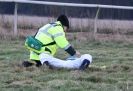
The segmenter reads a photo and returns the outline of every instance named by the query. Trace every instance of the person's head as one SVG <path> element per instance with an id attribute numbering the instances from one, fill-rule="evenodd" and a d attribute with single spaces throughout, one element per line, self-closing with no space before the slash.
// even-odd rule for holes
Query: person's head
<path id="1" fill-rule="evenodd" d="M 67 30 L 69 27 L 69 21 L 66 15 L 60 15 L 57 19 L 57 21 L 60 21 L 64 28 L 64 30 Z"/>

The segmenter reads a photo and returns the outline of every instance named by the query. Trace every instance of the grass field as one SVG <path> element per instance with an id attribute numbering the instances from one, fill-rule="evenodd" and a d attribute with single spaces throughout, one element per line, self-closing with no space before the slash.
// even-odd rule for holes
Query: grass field
<path id="1" fill-rule="evenodd" d="M 93 62 L 88 69 L 84 71 L 72 70 L 61 69 L 51 70 L 46 67 L 46 66 L 38 68 L 34 67 L 26 68 L 24 68 L 20 65 L 23 60 L 27 60 L 29 55 L 28 51 L 24 48 L 24 41 L 19 39 L 15 40 L 0 40 L 0 91 L 133 91 L 133 43 L 117 42 L 102 42 L 96 41 L 84 42 L 79 44 L 79 42 L 72 42 L 75 47 L 83 54 L 88 53 L 92 55 L 93 57 Z M 56 56 L 63 59 L 66 58 L 67 54 L 63 51 L 59 50 L 58 54 Z"/>

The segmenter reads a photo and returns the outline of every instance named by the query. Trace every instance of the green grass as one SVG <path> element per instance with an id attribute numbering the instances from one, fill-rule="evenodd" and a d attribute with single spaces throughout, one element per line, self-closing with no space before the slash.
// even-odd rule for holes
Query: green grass
<path id="1" fill-rule="evenodd" d="M 46 66 L 38 68 L 34 67 L 26 68 L 24 68 L 20 65 L 23 60 L 27 60 L 29 56 L 29 52 L 24 47 L 24 40 L 20 40 L 16 39 L 18 40 L 0 40 L 0 91 L 132 91 L 133 89 L 133 58 L 133 44 L 131 43 L 115 42 L 101 42 L 97 41 L 83 42 L 73 42 L 73 44 L 81 53 L 82 54 L 88 53 L 92 55 L 93 57 L 93 62 L 87 70 L 83 71 L 73 70 L 59 69 L 51 70 L 46 67 Z M 67 57 L 67 55 L 64 51 L 60 49 L 56 57 L 63 59 Z"/>

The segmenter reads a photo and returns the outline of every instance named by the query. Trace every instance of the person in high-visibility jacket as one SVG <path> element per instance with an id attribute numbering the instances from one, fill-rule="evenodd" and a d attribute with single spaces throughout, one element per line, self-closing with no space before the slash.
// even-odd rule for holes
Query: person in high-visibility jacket
<path id="1" fill-rule="evenodd" d="M 47 24 L 40 28 L 38 32 L 35 34 L 35 38 L 45 45 L 46 45 L 41 48 L 41 53 L 37 53 L 33 51 L 30 51 L 30 60 L 32 61 L 24 61 L 23 64 L 26 67 L 32 66 L 34 61 L 36 64 L 36 66 L 40 66 L 44 64 L 44 63 L 49 66 L 63 68 L 74 68 L 85 69 L 92 61 L 92 56 L 88 54 L 88 55 L 81 56 L 80 58 L 77 58 L 71 61 L 70 59 L 66 61 L 58 59 L 53 57 L 56 52 L 58 48 L 62 48 L 72 57 L 74 57 L 80 54 L 80 53 L 75 50 L 68 41 L 65 36 L 65 32 L 69 27 L 69 22 L 68 18 L 64 15 L 60 15 L 57 19 L 57 21 L 56 22 Z"/>

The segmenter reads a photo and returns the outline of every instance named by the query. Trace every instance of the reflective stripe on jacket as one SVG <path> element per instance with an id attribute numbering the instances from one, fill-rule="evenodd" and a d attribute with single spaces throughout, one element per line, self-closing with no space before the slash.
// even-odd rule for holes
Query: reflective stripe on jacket
<path id="1" fill-rule="evenodd" d="M 50 45 L 43 47 L 42 46 L 42 51 L 45 52 L 50 52 L 53 56 L 55 54 L 58 47 L 62 48 L 67 49 L 70 45 L 65 36 L 65 33 L 63 28 L 60 22 L 61 21 L 58 21 L 54 23 L 50 23 L 40 28 L 35 37 L 37 39 L 45 45 L 55 41 L 56 43 L 57 44 Z"/>

